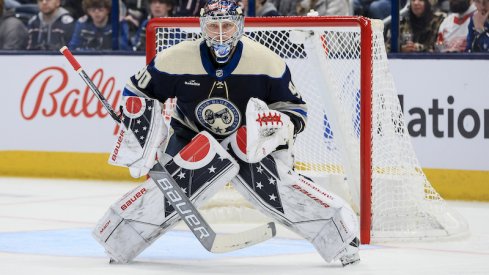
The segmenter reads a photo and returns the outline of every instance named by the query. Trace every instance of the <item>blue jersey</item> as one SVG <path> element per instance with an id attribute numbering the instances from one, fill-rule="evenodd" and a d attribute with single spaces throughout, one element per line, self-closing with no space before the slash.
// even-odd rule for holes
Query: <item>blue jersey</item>
<path id="1" fill-rule="evenodd" d="M 489 52 L 489 22 L 486 20 L 484 24 L 484 31 L 480 33 L 476 32 L 474 26 L 473 17 L 471 17 L 468 27 L 467 43 L 466 47 L 466 51 L 473 52 Z"/>
<path id="2" fill-rule="evenodd" d="M 112 25 L 110 19 L 105 26 L 100 28 L 95 26 L 91 18 L 87 15 L 78 19 L 75 25 L 74 32 L 68 47 L 72 50 L 112 50 Z M 120 50 L 130 50 L 128 39 L 128 35 L 129 29 L 126 21 L 121 21 L 120 24 L 119 47 Z"/>
<path id="3" fill-rule="evenodd" d="M 162 102 L 169 98 L 177 98 L 177 105 L 170 124 L 176 133 L 184 128 L 187 135 L 191 131 L 195 133 L 205 130 L 212 134 L 216 139 L 221 140 L 233 133 L 242 125 L 246 125 L 245 116 L 246 105 L 251 97 L 259 98 L 268 104 L 269 108 L 288 114 L 294 124 L 296 134 L 304 129 L 307 115 L 306 105 L 297 91 L 292 81 L 289 69 L 284 61 L 276 54 L 264 46 L 244 36 L 238 43 L 231 59 L 224 65 L 218 66 L 213 60 L 208 48 L 202 40 L 190 41 L 184 41 L 160 53 L 142 70 L 130 78 L 124 90 L 124 95 L 131 95 L 144 96 L 157 99 Z"/>

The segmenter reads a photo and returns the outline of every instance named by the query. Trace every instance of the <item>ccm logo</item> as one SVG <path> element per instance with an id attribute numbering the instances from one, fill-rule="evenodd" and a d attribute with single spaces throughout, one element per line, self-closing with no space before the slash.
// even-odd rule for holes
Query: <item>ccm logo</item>
<path id="1" fill-rule="evenodd" d="M 137 200 L 147 191 L 145 188 L 142 188 L 141 190 L 136 193 L 136 194 L 120 207 L 123 211 L 125 210 Z"/>
<path id="2" fill-rule="evenodd" d="M 199 238 L 201 239 L 205 237 L 209 237 L 210 234 L 205 227 L 201 226 L 201 222 L 197 216 L 192 212 L 192 210 L 177 192 L 173 188 L 173 187 L 167 178 L 164 178 L 157 180 L 158 185 L 168 199 L 170 199 L 175 209 L 184 217 L 187 222 L 188 226 L 194 231 L 200 232 Z"/>
<path id="3" fill-rule="evenodd" d="M 113 151 L 111 158 L 114 161 L 116 161 L 121 144 L 124 137 L 125 132 L 121 128 L 120 134 L 116 143 L 116 145 Z"/>

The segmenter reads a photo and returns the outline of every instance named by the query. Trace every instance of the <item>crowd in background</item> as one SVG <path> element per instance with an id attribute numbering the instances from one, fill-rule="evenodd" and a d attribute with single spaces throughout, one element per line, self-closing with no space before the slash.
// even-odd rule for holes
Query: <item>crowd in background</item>
<path id="1" fill-rule="evenodd" d="M 119 0 L 119 17 L 111 16 L 112 0 L 0 0 L 0 50 L 57 50 L 66 44 L 72 50 L 84 51 L 97 50 L 112 50 L 115 43 L 120 50 L 145 51 L 145 32 L 148 21 L 154 17 L 187 16 L 197 16 L 205 0 Z M 489 0 L 400 0 L 401 7 L 409 3 L 408 13 L 401 15 L 400 28 L 400 52 L 489 52 Z M 362 15 L 370 18 L 383 19 L 390 16 L 392 0 L 255 0 L 255 16 L 296 16 L 305 15 L 312 10 L 323 16 L 336 15 Z M 112 18 L 118 18 L 119 42 L 112 41 Z M 391 35 L 389 30 L 386 26 L 386 45 L 389 51 Z M 246 11 L 248 0 L 241 0 L 240 3 Z"/>

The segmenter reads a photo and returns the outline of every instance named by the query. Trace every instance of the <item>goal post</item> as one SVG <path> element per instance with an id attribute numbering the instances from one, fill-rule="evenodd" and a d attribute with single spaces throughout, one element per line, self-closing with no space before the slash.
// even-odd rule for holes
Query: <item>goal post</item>
<path id="1" fill-rule="evenodd" d="M 388 65 L 384 43 L 382 22 L 362 17 L 342 16 L 338 17 L 249 17 L 245 19 L 245 36 L 263 44 L 283 58 L 290 68 L 294 84 L 308 105 L 308 124 L 304 132 L 298 135 L 294 149 L 296 170 L 345 198 L 360 215 L 360 237 L 363 244 L 394 240 L 413 240 L 452 237 L 468 234 L 468 227 L 463 217 L 453 211 L 433 188 L 422 171 L 411 144 Z M 146 59 L 147 64 L 158 53 L 184 40 L 200 39 L 199 18 L 169 18 L 154 18 L 147 24 Z"/>

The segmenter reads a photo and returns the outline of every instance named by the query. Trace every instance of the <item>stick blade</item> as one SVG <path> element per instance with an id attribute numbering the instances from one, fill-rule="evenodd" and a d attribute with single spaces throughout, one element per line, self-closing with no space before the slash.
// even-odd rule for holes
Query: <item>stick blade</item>
<path id="1" fill-rule="evenodd" d="M 216 235 L 213 244 L 209 251 L 215 253 L 224 253 L 229 252 L 240 249 L 257 244 L 270 239 L 276 235 L 276 228 L 274 223 L 270 222 L 261 226 L 243 232 L 231 234 L 223 235 Z"/>

